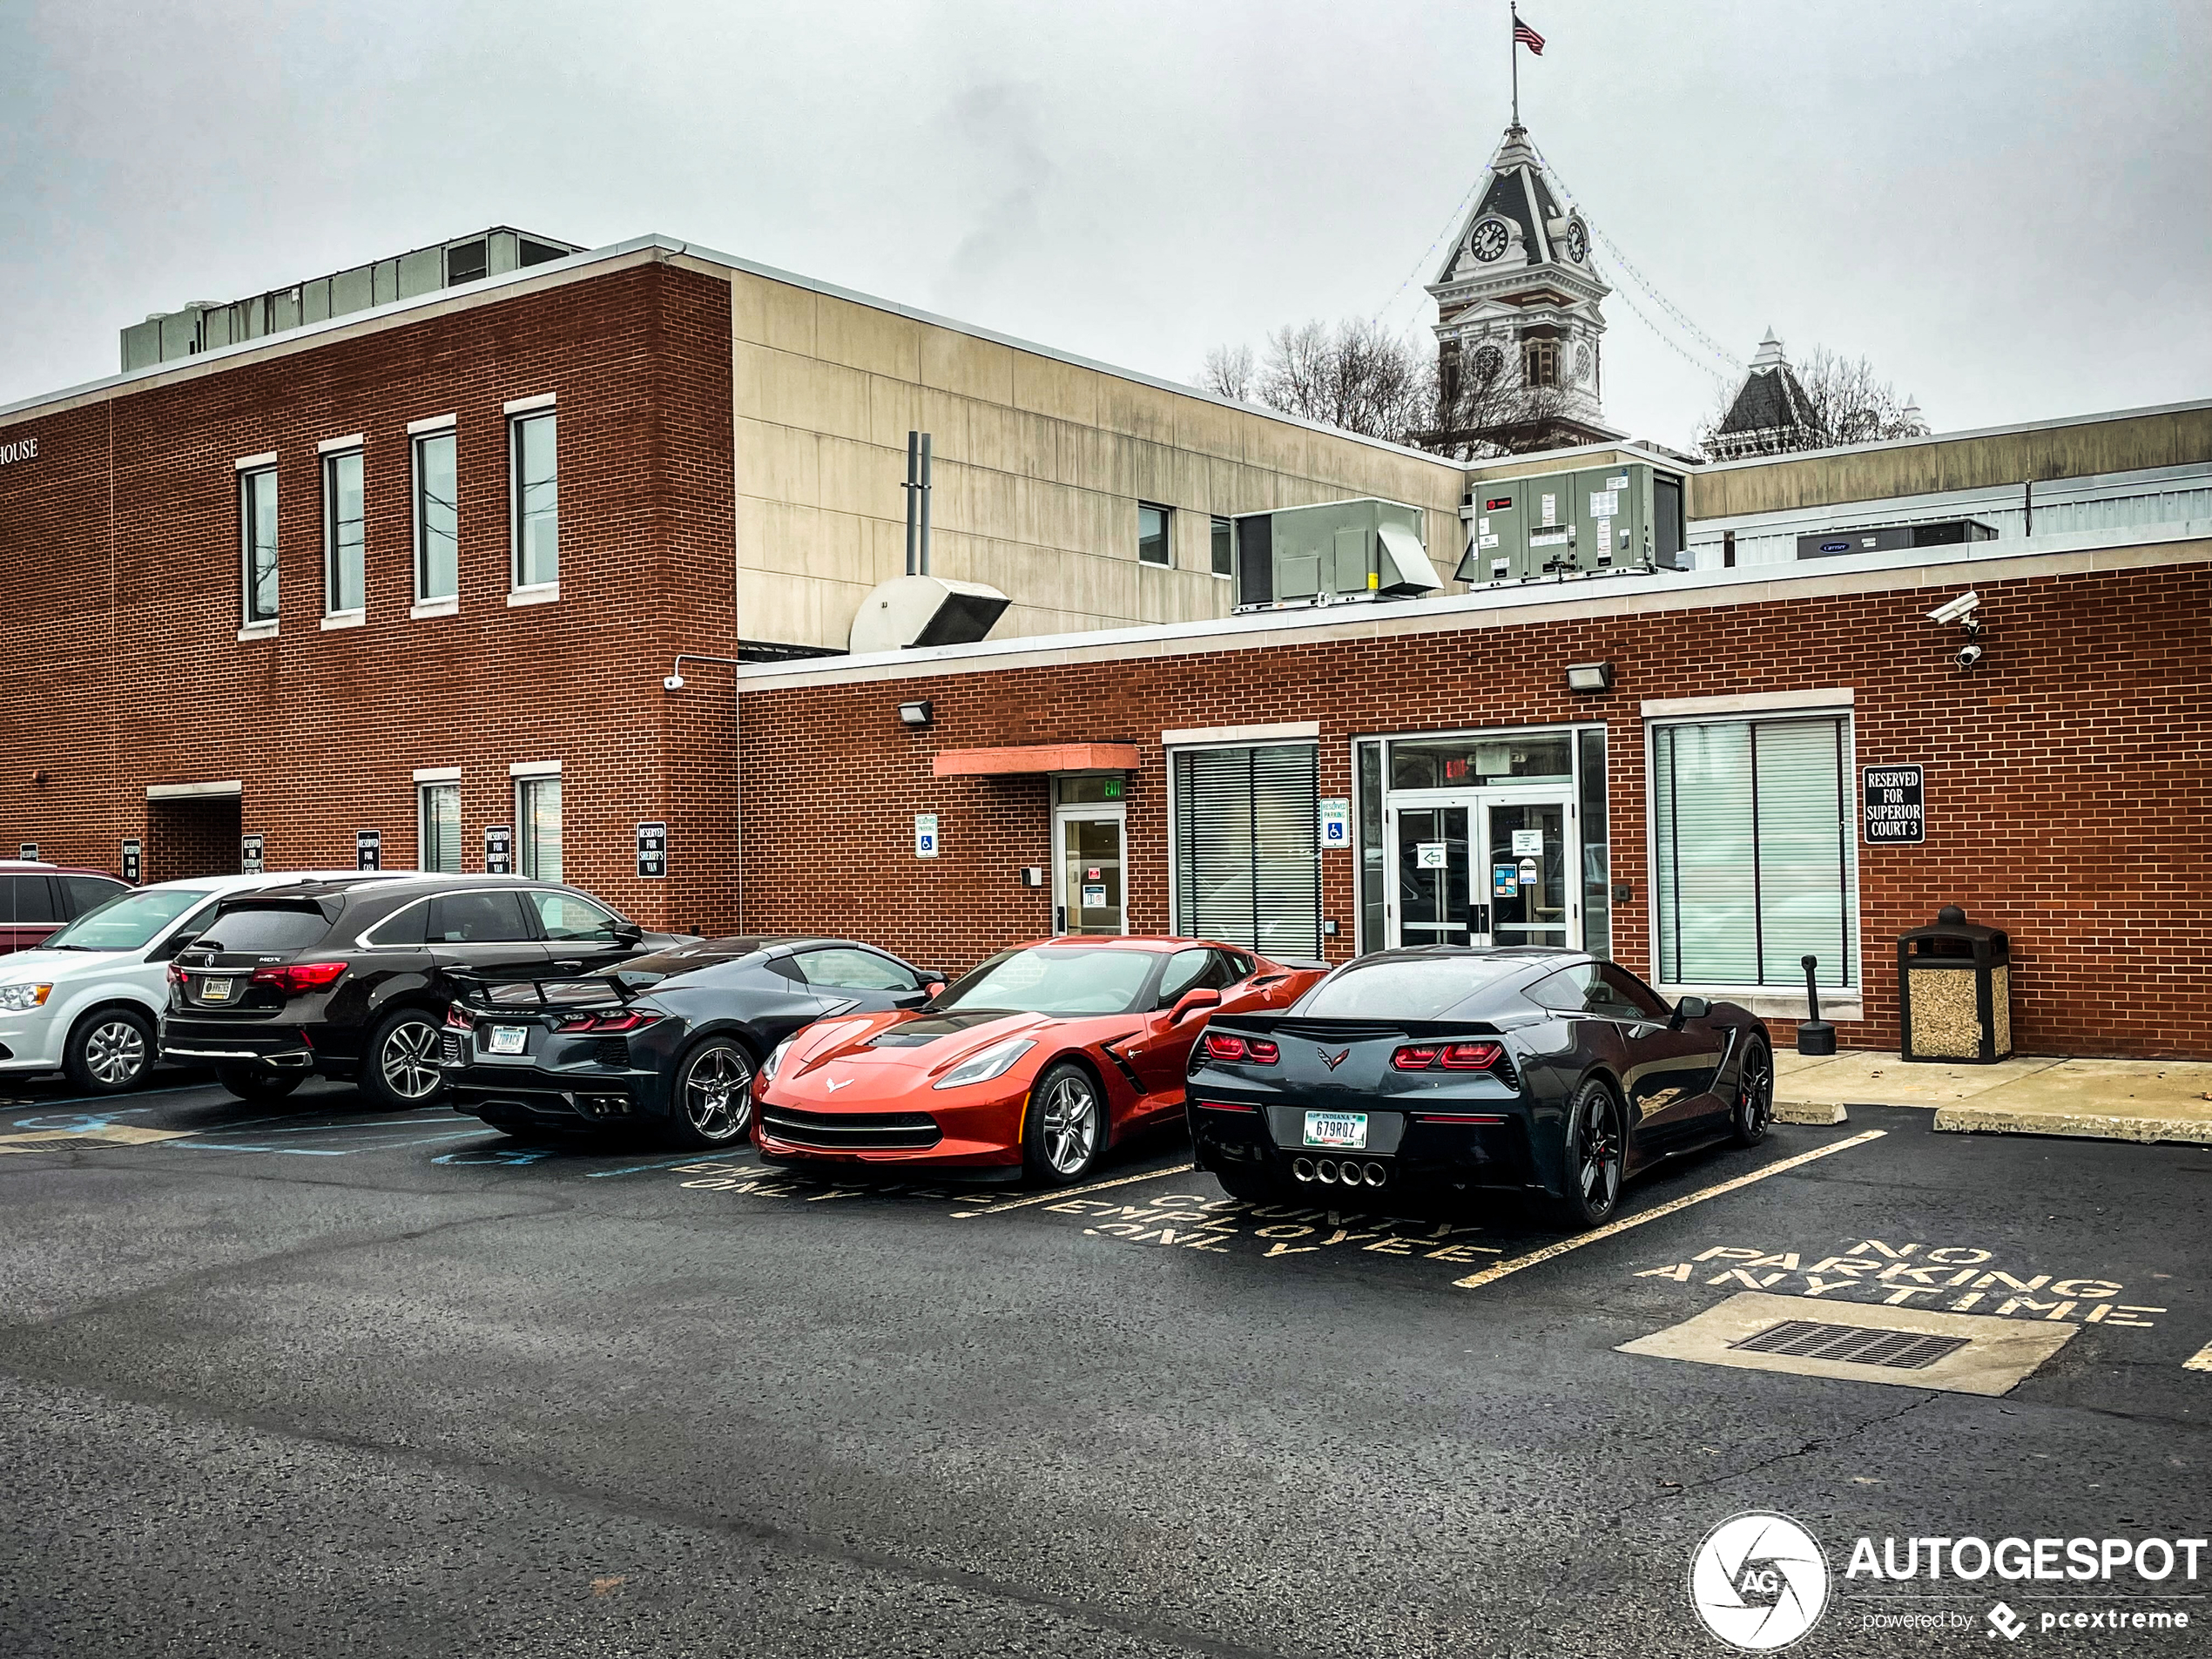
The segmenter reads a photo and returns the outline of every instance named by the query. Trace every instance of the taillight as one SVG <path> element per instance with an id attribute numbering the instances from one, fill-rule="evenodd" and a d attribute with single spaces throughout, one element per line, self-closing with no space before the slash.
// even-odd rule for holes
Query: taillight
<path id="1" fill-rule="evenodd" d="M 1395 1069 L 1412 1071 L 1432 1069 L 1479 1071 L 1494 1069 L 1503 1058 L 1502 1045 L 1489 1042 L 1465 1042 L 1447 1043 L 1405 1045 L 1393 1053 L 1392 1064 Z"/>
<path id="2" fill-rule="evenodd" d="M 167 977 L 172 984 L 181 987 L 187 983 L 187 975 L 182 968 L 172 962 L 167 969 Z"/>
<path id="3" fill-rule="evenodd" d="M 311 962 L 257 968 L 250 976 L 250 983 L 273 985 L 288 996 L 329 987 L 347 970 L 348 964 L 342 962 Z"/>
<path id="4" fill-rule="evenodd" d="M 556 1028 L 560 1033 L 625 1033 L 637 1030 L 658 1022 L 662 1016 L 658 1014 L 628 1011 L 622 1014 L 604 1015 L 588 1015 L 570 1017 L 563 1021 Z"/>
<path id="5" fill-rule="evenodd" d="M 1278 1044 L 1271 1040 L 1255 1038 L 1250 1039 L 1229 1033 L 1209 1033 L 1204 1039 L 1204 1051 L 1208 1060 L 1269 1065 L 1277 1064 L 1280 1056 Z"/>
<path id="6" fill-rule="evenodd" d="M 473 1018 L 461 1003 L 455 1002 L 449 1004 L 445 1015 L 443 1023 L 448 1029 L 469 1030 L 473 1028 Z"/>

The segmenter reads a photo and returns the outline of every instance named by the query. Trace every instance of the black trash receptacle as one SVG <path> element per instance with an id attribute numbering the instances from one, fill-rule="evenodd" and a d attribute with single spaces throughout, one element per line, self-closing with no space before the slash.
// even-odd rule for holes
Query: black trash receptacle
<path id="1" fill-rule="evenodd" d="M 2013 1054 L 2010 1013 L 2011 969 L 2007 934 L 1968 922 L 1961 907 L 1946 905 L 1933 925 L 1908 932 L 1898 939 L 1898 988 L 1902 1057 L 1906 1061 L 1993 1063 Z"/>

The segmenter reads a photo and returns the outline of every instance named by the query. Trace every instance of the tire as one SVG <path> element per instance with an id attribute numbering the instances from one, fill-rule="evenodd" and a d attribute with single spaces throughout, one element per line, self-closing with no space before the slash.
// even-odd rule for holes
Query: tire
<path id="1" fill-rule="evenodd" d="M 406 1007 L 383 1019 L 372 1034 L 356 1080 L 361 1092 L 373 1109 L 391 1111 L 414 1109 L 435 1104 L 444 1096 L 445 1082 L 436 1059 L 441 1035 L 437 1018 L 422 1009 Z"/>
<path id="2" fill-rule="evenodd" d="M 64 1055 L 64 1070 L 71 1085 L 81 1093 L 100 1095 L 118 1093 L 138 1085 L 150 1071 L 158 1049 L 152 1022 L 136 1009 L 123 1008 L 99 1008 L 80 1020 L 67 1039 Z"/>
<path id="3" fill-rule="evenodd" d="M 1770 1048 L 1764 1037 L 1753 1036 L 1747 1044 L 1738 1070 L 1738 1086 L 1731 1118 L 1731 1139 L 1741 1147 L 1754 1147 L 1764 1140 L 1772 1120 L 1774 1069 Z"/>
<path id="4" fill-rule="evenodd" d="M 699 1043 L 685 1055 L 674 1072 L 664 1135 L 671 1145 L 687 1150 L 722 1148 L 744 1140 L 750 1131 L 752 1117 L 752 1087 L 756 1069 L 752 1056 L 742 1044 L 728 1037 L 713 1037 Z"/>
<path id="5" fill-rule="evenodd" d="M 1625 1171 L 1625 1117 L 1618 1097 L 1606 1082 L 1593 1078 L 1578 1089 L 1570 1104 L 1563 1143 L 1562 1177 L 1566 1191 L 1550 1205 L 1554 1220 L 1566 1231 L 1581 1231 L 1608 1221 L 1615 1212 Z"/>
<path id="6" fill-rule="evenodd" d="M 1264 1174 L 1243 1171 L 1231 1172 L 1211 1170 L 1217 1181 L 1231 1197 L 1251 1203 L 1264 1204 L 1276 1202 L 1285 1195 L 1274 1180 Z"/>
<path id="7" fill-rule="evenodd" d="M 1074 1062 L 1062 1061 L 1047 1069 L 1033 1088 L 1024 1118 L 1022 1146 L 1025 1175 L 1033 1182 L 1049 1185 L 1067 1185 L 1081 1180 L 1093 1170 L 1104 1151 L 1108 1137 L 1107 1105 L 1103 1089 L 1087 1069 Z"/>
<path id="8" fill-rule="evenodd" d="M 306 1077 L 304 1071 L 273 1071 L 221 1065 L 216 1069 L 216 1080 L 222 1088 L 242 1101 L 256 1103 L 271 1103 L 291 1095 Z"/>

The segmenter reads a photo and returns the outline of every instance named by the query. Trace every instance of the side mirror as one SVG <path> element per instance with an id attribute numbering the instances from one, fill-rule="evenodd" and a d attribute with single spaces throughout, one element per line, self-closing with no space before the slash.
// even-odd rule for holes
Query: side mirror
<path id="1" fill-rule="evenodd" d="M 624 921 L 617 921 L 612 927 L 612 936 L 617 943 L 626 947 L 634 947 L 641 944 L 644 935 L 642 926 Z"/>
<path id="2" fill-rule="evenodd" d="M 1199 988 L 1185 993 L 1174 1006 L 1170 1023 L 1179 1024 L 1194 1014 L 1218 1007 L 1222 1000 L 1219 991 L 1208 988 Z"/>
<path id="3" fill-rule="evenodd" d="M 1685 995 L 1679 1000 L 1676 1007 L 1671 1024 L 1677 1028 L 1689 1021 L 1706 1018 L 1710 1014 L 1710 1006 L 1706 998 L 1695 995 Z"/>
<path id="4" fill-rule="evenodd" d="M 922 988 L 926 998 L 931 1000 L 937 998 L 944 990 L 947 981 L 942 976 L 924 980 Z"/>

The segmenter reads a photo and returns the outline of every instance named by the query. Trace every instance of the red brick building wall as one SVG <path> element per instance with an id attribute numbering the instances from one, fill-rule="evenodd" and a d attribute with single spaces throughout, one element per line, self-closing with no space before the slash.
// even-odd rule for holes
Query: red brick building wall
<path id="1" fill-rule="evenodd" d="M 730 307 L 726 283 L 651 260 L 602 276 L 88 395 L 74 406 L 0 424 L 0 439 L 37 439 L 37 456 L 0 469 L 0 551 L 10 573 L 0 623 L 0 831 L 66 863 L 115 868 L 121 839 L 144 838 L 149 880 L 237 854 L 208 843 L 209 811 L 147 810 L 148 784 L 239 779 L 238 830 L 266 836 L 268 868 L 352 865 L 356 830 L 380 829 L 387 868 L 415 863 L 415 768 L 461 766 L 464 867 L 482 868 L 483 826 L 514 822 L 510 761 L 563 761 L 565 873 L 651 926 L 705 920 L 734 878 L 735 824 L 722 801 L 733 738 L 727 697 L 672 705 L 659 684 L 676 650 L 731 651 L 735 642 Z M 554 393 L 559 416 L 561 597 L 556 603 L 510 609 L 506 401 Z M 413 620 L 410 420 L 456 415 L 461 591 L 457 615 Z M 319 441 L 359 432 L 365 435 L 367 624 L 323 632 Z M 236 458 L 278 454 L 281 628 L 274 638 L 241 642 Z M 669 819 L 676 850 L 669 881 L 636 880 L 632 826 Z"/>
<path id="2" fill-rule="evenodd" d="M 1164 931 L 1170 922 L 1166 774 L 1159 734 L 1182 728 L 1318 720 L 1321 794 L 1352 795 L 1351 738 L 1360 735 L 1602 720 L 1608 725 L 1612 868 L 1635 895 L 1615 908 L 1615 955 L 1640 972 L 1649 968 L 1642 700 L 1853 687 L 1858 764 L 1920 763 L 1928 769 L 1926 844 L 1858 848 L 1865 1019 L 1840 1028 L 1846 1045 L 1896 1046 L 1895 936 L 1956 901 L 1976 921 L 2009 930 L 2015 960 L 2015 1045 L 2021 1052 L 2212 1056 L 2212 1002 L 2202 989 L 2212 930 L 2212 693 L 2204 645 L 2212 567 L 2177 566 L 2002 581 L 1979 580 L 1989 656 L 1970 677 L 1951 663 L 1958 637 L 1922 620 L 1948 590 L 1862 593 L 1346 640 L 809 685 L 749 676 L 742 698 L 745 928 L 853 933 L 947 970 L 1049 930 L 1051 894 L 1019 886 L 1022 867 L 1050 864 L 1049 807 L 1042 778 L 933 779 L 936 750 L 1079 741 L 1135 742 L 1143 762 L 1126 785 L 1130 919 L 1135 931 Z M 1348 956 L 1355 933 L 1354 854 L 1324 854 L 1324 914 L 1340 925 L 1330 954 Z M 1564 664 L 1602 659 L 1616 664 L 1612 693 L 1582 698 L 1563 689 Z M 912 816 L 939 814 L 944 850 L 934 861 L 913 857 Z M 934 724 L 919 733 L 899 725 L 896 704 L 920 696 L 933 702 Z"/>

